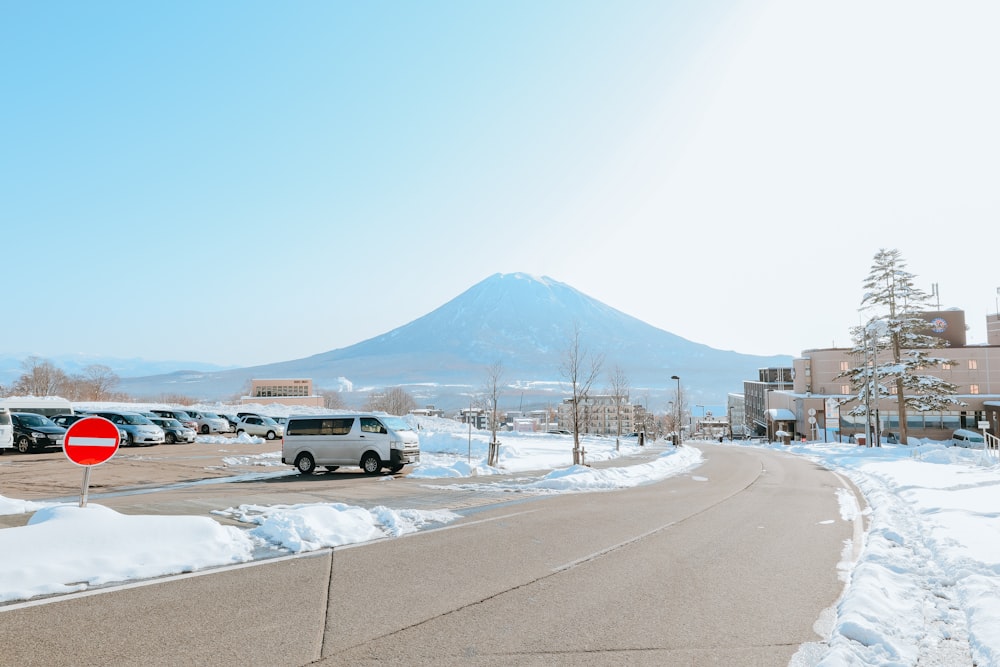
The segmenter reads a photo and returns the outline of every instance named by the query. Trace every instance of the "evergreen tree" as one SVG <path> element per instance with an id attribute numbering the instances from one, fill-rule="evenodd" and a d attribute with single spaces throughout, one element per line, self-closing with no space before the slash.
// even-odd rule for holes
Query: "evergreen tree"
<path id="1" fill-rule="evenodd" d="M 944 339 L 929 335 L 930 323 L 921 316 L 931 296 L 914 285 L 914 275 L 908 272 L 898 250 L 880 249 L 874 258 L 870 272 L 863 285 L 865 292 L 860 310 L 870 314 L 866 322 L 851 331 L 855 344 L 854 351 L 861 364 L 842 374 L 851 380 L 858 405 L 848 414 L 863 415 L 871 423 L 870 412 L 877 409 L 879 398 L 895 395 L 898 407 L 900 442 L 908 443 L 907 424 L 907 410 L 926 411 L 943 410 L 952 405 L 963 405 L 954 396 L 958 387 L 939 377 L 921 374 L 921 370 L 954 363 L 947 359 L 930 356 L 927 351 L 946 346 Z"/>

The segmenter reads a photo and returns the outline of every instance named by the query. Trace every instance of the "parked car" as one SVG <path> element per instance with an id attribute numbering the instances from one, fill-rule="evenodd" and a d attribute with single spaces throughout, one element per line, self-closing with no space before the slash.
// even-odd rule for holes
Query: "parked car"
<path id="1" fill-rule="evenodd" d="M 238 418 L 235 414 L 227 413 L 219 413 L 221 417 L 225 419 L 229 422 L 230 428 L 230 432 L 235 432 L 238 422 Z"/>
<path id="2" fill-rule="evenodd" d="M 65 414 L 61 414 L 51 417 L 52 421 L 58 425 L 68 430 L 71 425 L 77 421 L 86 417 L 96 416 L 83 411 L 83 413 Z M 119 445 L 123 445 L 127 442 L 128 432 L 119 426 L 118 428 L 119 434 Z"/>
<path id="3" fill-rule="evenodd" d="M 20 453 L 25 453 L 50 448 L 62 447 L 66 429 L 57 425 L 49 418 L 39 414 L 15 412 L 10 414 L 13 430 L 14 444 Z"/>
<path id="4" fill-rule="evenodd" d="M 126 431 L 126 440 L 122 445 L 127 446 L 150 446 L 164 443 L 165 435 L 162 429 L 151 422 L 149 418 L 135 412 L 100 411 L 95 414 L 109 420 L 120 428 Z"/>
<path id="5" fill-rule="evenodd" d="M 14 444 L 13 429 L 10 413 L 8 408 L 4 407 L 0 407 L 0 455 L 6 448 L 13 448 Z"/>
<path id="6" fill-rule="evenodd" d="M 230 427 L 228 421 L 222 417 L 212 412 L 207 412 L 191 410 L 186 410 L 187 414 L 197 422 L 197 431 L 202 434 L 221 433 L 230 432 Z"/>
<path id="7" fill-rule="evenodd" d="M 968 448 L 982 449 L 986 446 L 983 434 L 975 431 L 964 429 L 959 429 L 954 431 L 951 440 L 951 445 Z"/>
<path id="8" fill-rule="evenodd" d="M 180 442 L 185 443 L 191 443 L 195 442 L 196 434 L 194 430 L 187 427 L 177 420 L 172 418 L 159 417 L 155 417 L 150 419 L 152 423 L 160 427 L 164 433 L 165 443 L 172 444 Z"/>
<path id="9" fill-rule="evenodd" d="M 284 428 L 269 417 L 249 414 L 247 416 L 241 417 L 236 428 L 237 435 L 245 432 L 250 435 L 264 437 L 268 440 L 284 437 Z"/>
<path id="10" fill-rule="evenodd" d="M 186 410 L 174 409 L 154 409 L 150 411 L 160 417 L 172 418 L 177 420 L 187 427 L 197 431 L 199 427 L 198 422 L 189 415 Z"/>

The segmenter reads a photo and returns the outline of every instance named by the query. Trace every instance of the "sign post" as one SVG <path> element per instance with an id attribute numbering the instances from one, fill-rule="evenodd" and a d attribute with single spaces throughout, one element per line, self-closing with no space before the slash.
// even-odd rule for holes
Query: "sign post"
<path id="1" fill-rule="evenodd" d="M 102 417 L 85 417 L 71 424 L 64 437 L 63 451 L 71 462 L 85 468 L 82 486 L 80 508 L 86 505 L 91 467 L 105 462 L 115 454 L 119 445 L 119 432 L 117 427 L 110 421 Z"/>

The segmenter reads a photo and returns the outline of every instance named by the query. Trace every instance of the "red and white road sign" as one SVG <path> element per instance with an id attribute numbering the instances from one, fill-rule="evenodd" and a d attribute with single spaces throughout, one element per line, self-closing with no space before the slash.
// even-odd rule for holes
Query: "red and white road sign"
<path id="1" fill-rule="evenodd" d="M 81 419 L 71 424 L 65 435 L 63 448 L 65 454 L 70 461 L 80 466 L 91 466 L 105 462 L 115 454 L 119 445 L 119 432 L 117 427 L 110 421 L 102 417 L 93 416 Z"/>

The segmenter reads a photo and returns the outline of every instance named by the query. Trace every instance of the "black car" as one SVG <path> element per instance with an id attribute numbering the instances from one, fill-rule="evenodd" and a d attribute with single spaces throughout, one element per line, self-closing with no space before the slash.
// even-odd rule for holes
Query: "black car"
<path id="1" fill-rule="evenodd" d="M 13 427 L 14 443 L 19 452 L 24 453 L 50 448 L 62 448 L 66 429 L 56 424 L 50 418 L 34 413 L 27 413 L 18 412 L 10 414 Z"/>

